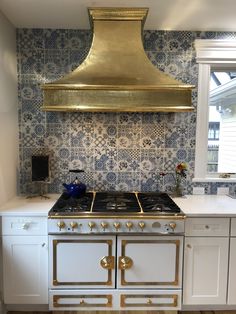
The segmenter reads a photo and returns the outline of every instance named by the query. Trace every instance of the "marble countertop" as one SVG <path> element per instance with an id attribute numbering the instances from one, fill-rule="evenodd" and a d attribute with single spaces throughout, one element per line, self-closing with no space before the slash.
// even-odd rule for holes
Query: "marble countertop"
<path id="1" fill-rule="evenodd" d="M 48 212 L 54 204 L 58 198 L 59 198 L 60 194 L 48 194 L 48 199 L 41 197 L 26 198 L 25 196 L 17 196 L 0 207 L 0 215 L 3 216 L 27 215 L 36 216 L 47 216 Z"/>
<path id="2" fill-rule="evenodd" d="M 187 196 L 172 198 L 181 209 L 187 217 L 201 216 L 206 217 L 212 217 L 210 216 L 219 217 L 236 217 L 236 200 L 226 195 L 185 195 Z M 41 216 L 47 216 L 48 212 L 54 204 L 58 198 L 59 198 L 60 194 L 49 194 L 50 199 L 46 199 L 39 197 L 31 198 L 27 198 L 23 196 L 18 196 L 9 201 L 5 204 L 0 207 L 0 215 L 3 216 L 26 215 Z"/>
<path id="3" fill-rule="evenodd" d="M 175 202 L 181 209 L 185 213 L 187 217 L 201 216 L 206 217 L 218 216 L 219 217 L 236 217 L 236 199 L 230 197 L 226 195 L 185 195 L 187 196 L 172 198 Z"/>

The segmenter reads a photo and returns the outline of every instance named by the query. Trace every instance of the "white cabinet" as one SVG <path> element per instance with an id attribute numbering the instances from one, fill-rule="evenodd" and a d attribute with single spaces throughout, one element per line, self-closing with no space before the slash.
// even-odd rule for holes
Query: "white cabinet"
<path id="1" fill-rule="evenodd" d="M 236 218 L 232 218 L 231 221 L 231 231 L 230 246 L 230 250 L 229 269 L 229 273 L 228 292 L 228 304 L 231 305 L 236 305 Z"/>
<path id="2" fill-rule="evenodd" d="M 3 284 L 4 304 L 48 304 L 48 237 L 46 232 L 47 218 L 45 217 L 3 217 L 2 222 L 3 238 L 2 242 L 3 254 Z"/>
<path id="3" fill-rule="evenodd" d="M 219 218 L 216 219 L 212 218 L 191 218 L 186 220 L 186 232 L 184 256 L 184 273 L 183 296 L 183 305 L 194 305 L 201 304 L 203 305 L 226 304 L 227 288 L 228 259 L 229 247 L 229 219 Z"/>

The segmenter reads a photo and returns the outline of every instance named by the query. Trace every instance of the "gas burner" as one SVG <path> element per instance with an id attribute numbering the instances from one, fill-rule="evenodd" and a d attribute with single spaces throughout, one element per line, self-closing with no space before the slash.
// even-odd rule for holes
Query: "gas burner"
<path id="1" fill-rule="evenodd" d="M 155 212 L 155 211 L 163 213 L 179 213 L 181 210 L 169 196 L 168 194 L 164 193 L 156 193 L 152 192 L 154 193 L 139 193 L 138 196 L 140 203 L 144 212 Z"/>
<path id="2" fill-rule="evenodd" d="M 92 209 L 91 208 L 93 197 L 93 193 L 86 193 L 83 195 L 79 197 L 75 198 L 76 197 L 71 197 L 65 192 L 64 192 L 57 201 L 54 205 L 51 210 L 51 212 L 55 213 L 59 212 L 60 213 L 82 212 L 88 212 Z"/>
<path id="3" fill-rule="evenodd" d="M 140 212 L 140 208 L 136 197 L 134 193 L 124 192 L 97 192 L 96 195 L 93 207 L 93 212 Z"/>

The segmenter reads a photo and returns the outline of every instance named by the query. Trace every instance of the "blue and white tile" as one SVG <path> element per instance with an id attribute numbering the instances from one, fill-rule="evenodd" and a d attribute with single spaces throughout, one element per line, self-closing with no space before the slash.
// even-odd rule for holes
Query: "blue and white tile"
<path id="1" fill-rule="evenodd" d="M 146 172 L 141 172 L 140 176 L 141 186 L 141 191 L 144 192 L 154 192 L 162 190 L 162 189 L 158 181 L 158 177 L 156 172 L 152 172 L 144 171 Z"/>
<path id="2" fill-rule="evenodd" d="M 140 169 L 143 173 L 147 172 L 158 171 L 156 172 L 161 172 L 163 168 L 164 159 L 163 154 L 164 156 L 164 150 L 158 149 L 159 150 L 151 149 L 144 149 L 146 150 L 141 150 L 141 160 Z"/>
<path id="3" fill-rule="evenodd" d="M 125 127 L 122 125 L 118 125 L 118 132 L 117 137 L 118 135 L 117 142 L 118 148 L 136 148 L 136 149 L 140 148 L 141 126 L 132 125 L 134 126 L 126 125 Z"/>
<path id="4" fill-rule="evenodd" d="M 17 43 L 17 50 L 18 52 L 23 49 L 44 49 L 44 30 L 42 29 L 35 29 L 20 28 L 16 29 Z"/>
<path id="5" fill-rule="evenodd" d="M 147 124 L 143 125 L 141 132 L 141 148 L 148 149 L 155 148 L 157 149 L 162 147 L 163 149 L 165 142 L 164 137 L 165 125 L 164 123 L 160 123 L 156 124 L 152 123 L 153 124 Z"/>
<path id="6" fill-rule="evenodd" d="M 53 79 L 62 75 L 63 74 L 69 73 L 69 65 L 68 67 L 69 61 L 69 51 L 65 49 L 63 50 L 59 50 L 53 49 L 51 50 L 46 50 L 45 53 L 45 61 L 44 70 L 46 74 L 47 72 L 47 79 Z"/>
<path id="7" fill-rule="evenodd" d="M 68 48 L 68 30 L 58 29 L 44 29 L 44 33 L 45 47 L 46 50 L 51 49 L 64 49 Z"/>
<path id="8" fill-rule="evenodd" d="M 71 147 L 85 147 L 90 148 L 94 146 L 94 129 L 93 125 L 88 124 L 84 125 L 79 125 L 73 124 L 71 125 L 70 138 L 70 143 Z"/>
<path id="9" fill-rule="evenodd" d="M 142 120 L 141 115 L 143 114 L 139 113 L 118 113 L 118 125 L 140 125 Z"/>
<path id="10" fill-rule="evenodd" d="M 93 149 L 79 148 L 72 148 L 71 151 L 71 159 L 69 164 L 69 168 L 72 169 L 80 169 L 86 171 L 86 172 L 89 171 L 89 172 L 94 171 L 94 158 L 95 158 Z"/>
<path id="11" fill-rule="evenodd" d="M 118 170 L 117 157 L 117 150 L 109 147 L 107 148 L 95 148 L 94 151 L 94 163 L 95 171 L 114 171 Z"/>
<path id="12" fill-rule="evenodd" d="M 45 126 L 46 125 L 38 123 L 40 124 L 29 124 L 23 125 L 21 126 L 22 138 L 22 146 L 25 147 L 43 147 L 45 143 Z"/>
<path id="13" fill-rule="evenodd" d="M 140 191 L 140 177 L 139 173 L 127 172 L 120 172 L 118 173 L 117 186 L 117 190 L 120 191 Z"/>
<path id="14" fill-rule="evenodd" d="M 18 59 L 20 63 L 20 70 L 21 74 L 31 74 L 35 76 L 39 75 L 43 76 L 44 72 L 44 60 L 45 54 L 44 50 L 36 50 L 30 49 L 32 50 L 25 50 L 25 49 L 21 51 L 20 56 L 18 56 Z M 41 79 L 42 81 L 42 76 Z"/>
<path id="15" fill-rule="evenodd" d="M 96 127 L 94 130 L 94 147 L 102 147 L 100 148 L 106 147 L 115 148 L 117 144 L 117 128 L 115 125 L 111 124 L 107 125 L 107 124 L 96 123 Z"/>
<path id="16" fill-rule="evenodd" d="M 94 191 L 114 191 L 116 190 L 117 182 L 117 175 L 115 172 L 111 172 L 95 171 L 94 174 Z"/>
<path id="17" fill-rule="evenodd" d="M 92 40 L 92 31 L 90 30 L 82 30 L 74 29 L 68 31 L 68 47 L 71 49 L 79 50 L 83 50 L 91 46 Z"/>
<path id="18" fill-rule="evenodd" d="M 141 155 L 140 150 L 134 149 L 119 149 L 118 152 L 118 167 L 119 171 L 124 172 L 136 172 L 140 171 L 140 169 Z"/>
<path id="19" fill-rule="evenodd" d="M 56 149 L 61 147 L 62 146 L 66 147 L 70 147 L 70 129 L 68 125 L 64 124 L 60 124 L 48 123 L 46 126 L 45 144 L 46 146 L 52 149 Z"/>

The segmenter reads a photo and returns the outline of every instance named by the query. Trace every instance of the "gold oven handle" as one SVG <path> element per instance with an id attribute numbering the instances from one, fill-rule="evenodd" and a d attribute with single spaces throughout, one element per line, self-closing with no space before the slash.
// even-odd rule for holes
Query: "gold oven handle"
<path id="1" fill-rule="evenodd" d="M 120 257 L 119 258 L 119 269 L 121 270 L 130 269 L 133 265 L 133 261 L 130 257 L 126 256 L 122 256 Z"/>
<path id="2" fill-rule="evenodd" d="M 101 268 L 108 269 L 114 269 L 114 256 L 105 256 L 101 259 L 100 264 L 103 267 Z"/>

